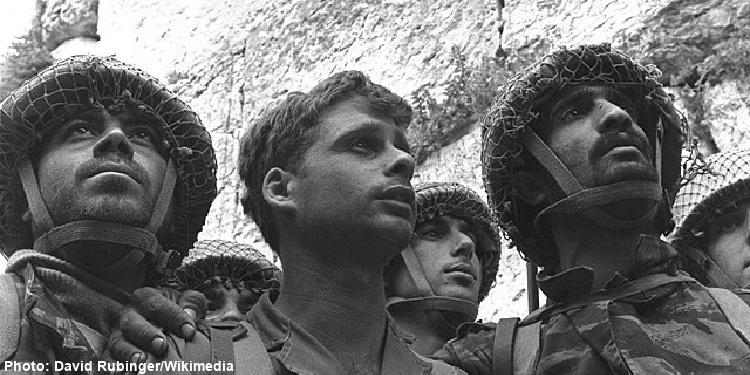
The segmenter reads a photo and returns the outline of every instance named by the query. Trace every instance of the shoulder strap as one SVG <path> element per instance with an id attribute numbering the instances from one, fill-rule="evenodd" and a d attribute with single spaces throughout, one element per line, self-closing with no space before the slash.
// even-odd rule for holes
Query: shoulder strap
<path id="1" fill-rule="evenodd" d="M 217 329 L 209 324 L 211 343 L 211 359 L 217 361 L 228 363 L 235 363 L 234 351 L 232 342 L 233 340 L 233 335 L 232 331 L 223 329 Z M 229 374 L 224 372 L 212 372 L 212 374 L 219 374 L 224 375 Z"/>
<path id="2" fill-rule="evenodd" d="M 13 274 L 0 274 L 0 362 L 10 359 L 15 353 L 18 348 L 20 336 L 21 324 L 21 316 L 18 291 L 16 289 Z"/>
<path id="3" fill-rule="evenodd" d="M 584 306 L 594 302 L 621 299 L 654 288 L 673 283 L 679 283 L 683 282 L 698 283 L 695 279 L 688 275 L 683 273 L 679 273 L 675 275 L 671 275 L 663 273 L 659 273 L 642 277 L 615 288 L 598 290 L 584 295 L 576 299 L 562 303 L 553 304 L 539 309 L 533 312 L 523 319 L 524 324 L 547 319 L 551 316 Z"/>
<path id="4" fill-rule="evenodd" d="M 513 341 L 513 374 L 529 374 L 536 373 L 536 367 L 539 354 L 541 334 L 541 320 L 531 324 L 518 326 Z"/>
<path id="5" fill-rule="evenodd" d="M 750 322 L 747 318 L 750 314 L 750 306 L 732 291 L 726 289 L 714 288 L 706 288 L 719 307 L 726 317 L 728 322 L 733 328 L 742 338 L 746 344 L 750 345 Z"/>
<path id="6" fill-rule="evenodd" d="M 273 375 L 274 372 L 270 357 L 263 342 L 255 328 L 250 324 L 246 322 L 241 322 L 242 325 L 246 327 L 247 331 L 246 335 L 241 339 L 234 343 L 235 373 L 239 373 L 253 375 Z"/>
<path id="7" fill-rule="evenodd" d="M 540 345 L 541 320 L 536 322 L 524 325 L 519 325 L 520 318 L 502 318 L 497 323 L 492 353 L 492 375 L 517 374 L 529 374 L 535 372 L 536 362 Z"/>
<path id="8" fill-rule="evenodd" d="M 492 374 L 512 374 L 513 368 L 513 339 L 520 318 L 514 317 L 512 318 L 501 318 L 497 323 L 495 333 L 495 337 L 492 349 Z"/>

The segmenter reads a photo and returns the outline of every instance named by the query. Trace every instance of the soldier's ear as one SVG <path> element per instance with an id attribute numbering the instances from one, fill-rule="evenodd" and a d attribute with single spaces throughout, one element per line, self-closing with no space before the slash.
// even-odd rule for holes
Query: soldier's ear
<path id="1" fill-rule="evenodd" d="M 540 173 L 528 171 L 516 171 L 513 176 L 511 183 L 516 192 L 519 199 L 530 205 L 535 206 L 545 202 L 547 198 L 544 176 Z"/>
<path id="2" fill-rule="evenodd" d="M 278 167 L 274 167 L 266 173 L 261 189 L 265 200 L 271 207 L 284 210 L 291 209 L 296 207 L 295 196 L 297 179 L 293 173 L 285 171 Z"/>

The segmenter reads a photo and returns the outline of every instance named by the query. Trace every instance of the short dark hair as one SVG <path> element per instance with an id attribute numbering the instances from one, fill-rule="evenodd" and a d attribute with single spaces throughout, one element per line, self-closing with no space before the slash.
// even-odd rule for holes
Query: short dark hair
<path id="1" fill-rule="evenodd" d="M 258 225 L 263 236 L 274 251 L 279 252 L 279 239 L 278 229 L 273 220 L 270 207 L 262 195 L 262 184 L 266 174 L 271 168 L 278 167 L 294 173 L 303 157 L 317 138 L 316 126 L 325 110 L 345 100 L 356 97 L 362 98 L 369 112 L 380 117 L 392 118 L 397 126 L 405 130 L 411 122 L 412 112 L 409 102 L 380 85 L 371 82 L 366 75 L 358 71 L 344 71 L 335 74 L 319 83 L 309 93 L 292 93 L 280 104 L 261 117 L 242 137 L 239 158 L 239 175 L 245 186 L 245 192 L 241 200 L 245 214 L 250 216 Z"/>

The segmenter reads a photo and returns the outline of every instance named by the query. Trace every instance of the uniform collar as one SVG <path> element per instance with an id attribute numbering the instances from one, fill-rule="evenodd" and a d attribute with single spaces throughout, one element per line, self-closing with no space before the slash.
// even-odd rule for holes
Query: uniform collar
<path id="1" fill-rule="evenodd" d="M 300 326 L 282 314 L 271 302 L 267 294 L 264 294 L 251 310 L 250 319 L 257 330 L 268 352 L 278 359 L 281 365 L 291 372 L 301 374 L 345 374 L 344 369 L 335 357 L 319 342 Z M 381 374 L 429 374 L 433 366 L 421 359 L 409 348 L 410 338 L 396 326 L 391 316 L 387 313 L 387 322 L 381 370 Z"/>
<path id="2" fill-rule="evenodd" d="M 678 266 L 677 258 L 679 253 L 670 245 L 658 237 L 642 234 L 636 246 L 634 260 L 632 269 L 625 275 L 614 273 L 605 285 L 605 289 L 609 289 L 647 275 L 664 272 L 675 273 Z M 552 275 L 539 274 L 538 279 L 539 288 L 553 301 L 561 302 L 592 292 L 593 288 L 594 271 L 591 267 L 580 266 Z"/>

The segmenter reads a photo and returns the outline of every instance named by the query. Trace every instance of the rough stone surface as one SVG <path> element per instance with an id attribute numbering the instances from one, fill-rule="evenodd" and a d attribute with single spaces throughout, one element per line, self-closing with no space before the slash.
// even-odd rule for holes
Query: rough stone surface
<path id="1" fill-rule="evenodd" d="M 239 203 L 242 191 L 235 169 L 239 138 L 264 109 L 292 91 L 308 90 L 314 83 L 336 71 L 350 68 L 366 71 L 372 79 L 405 96 L 424 84 L 439 88 L 456 72 L 449 55 L 452 47 L 457 45 L 469 64 L 477 64 L 483 57 L 495 55 L 499 42 L 496 0 L 437 0 L 423 3 L 398 0 L 325 1 L 283 0 L 271 2 L 225 0 L 203 1 L 161 0 L 109 0 L 100 3 L 98 11 L 100 41 L 93 51 L 113 55 L 139 66 L 167 82 L 198 111 L 212 133 L 219 154 L 221 194 L 213 206 L 203 238 L 223 238 L 264 245 L 254 225 L 244 218 Z M 548 0 L 526 1 L 505 1 L 503 45 L 507 68 L 518 71 L 532 58 L 548 52 L 551 47 L 605 41 L 665 70 L 665 83 L 695 85 L 694 73 L 720 65 L 714 57 L 730 49 L 726 44 L 747 28 L 750 8 L 744 0 L 653 0 L 631 1 L 605 0 Z M 732 70 L 709 84 L 699 105 L 720 149 L 736 147 L 748 137 L 748 78 L 738 69 Z M 437 151 L 418 170 L 418 181 L 457 180 L 473 187 L 484 196 L 478 159 L 480 143 L 477 125 L 462 139 Z M 514 249 L 505 249 L 496 286 L 480 308 L 480 317 L 487 319 L 525 314 L 525 270 Z M 694 107 L 680 104 L 688 116 L 694 119 Z"/>
<path id="2" fill-rule="evenodd" d="M 37 0 L 41 8 L 40 20 L 42 28 L 42 36 L 48 50 L 52 51 L 67 40 L 80 37 L 98 39 L 97 31 L 98 17 L 98 10 L 99 0 Z"/>

